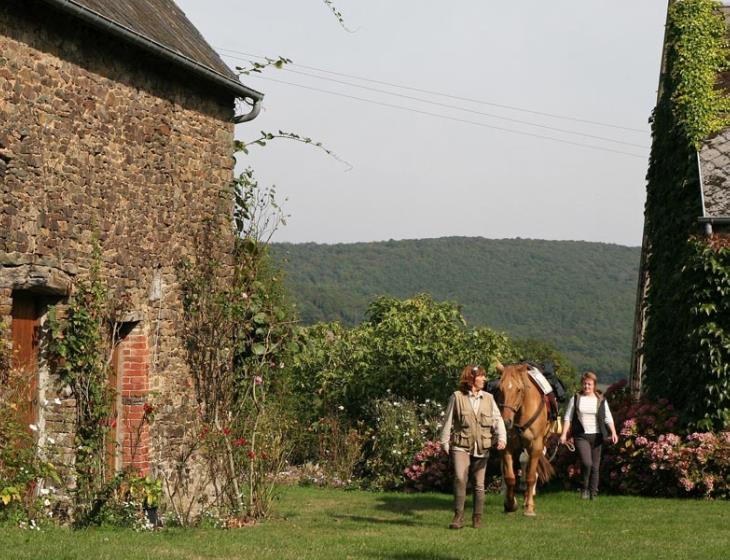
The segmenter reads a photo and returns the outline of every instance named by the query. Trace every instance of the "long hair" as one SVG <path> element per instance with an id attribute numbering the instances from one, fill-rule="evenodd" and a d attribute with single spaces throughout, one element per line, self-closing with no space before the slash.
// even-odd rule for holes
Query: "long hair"
<path id="1" fill-rule="evenodd" d="M 463 368 L 459 382 L 459 389 L 463 394 L 468 394 L 474 384 L 475 380 L 479 375 L 486 376 L 486 371 L 482 366 L 470 364 Z"/>

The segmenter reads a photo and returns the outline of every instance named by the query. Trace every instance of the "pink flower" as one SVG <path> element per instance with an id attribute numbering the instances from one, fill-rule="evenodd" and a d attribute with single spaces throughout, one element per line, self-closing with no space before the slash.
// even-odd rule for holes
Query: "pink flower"
<path id="1" fill-rule="evenodd" d="M 257 385 L 261 385 L 263 384 L 263 380 L 261 376 L 255 376 L 254 379 L 254 384 Z"/>

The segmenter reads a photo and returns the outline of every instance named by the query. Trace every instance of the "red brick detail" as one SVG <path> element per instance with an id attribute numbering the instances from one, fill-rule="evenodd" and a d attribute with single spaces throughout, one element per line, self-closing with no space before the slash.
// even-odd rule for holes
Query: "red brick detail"
<path id="1" fill-rule="evenodd" d="M 149 473 L 149 424 L 145 418 L 144 407 L 149 390 L 150 352 L 147 336 L 134 334 L 126 337 L 120 344 L 120 350 L 119 370 L 121 399 L 122 403 L 119 427 L 121 434 L 122 447 L 121 452 L 123 468 L 130 468 L 135 471 L 145 474 Z"/>

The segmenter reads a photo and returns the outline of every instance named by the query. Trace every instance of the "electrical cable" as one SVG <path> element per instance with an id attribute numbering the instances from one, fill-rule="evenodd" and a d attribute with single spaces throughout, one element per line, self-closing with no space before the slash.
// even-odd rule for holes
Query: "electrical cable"
<path id="1" fill-rule="evenodd" d="M 263 76 L 258 74 L 251 74 L 250 77 L 301 88 L 308 90 L 382 106 L 453 121 L 511 133 L 543 139 L 586 148 L 625 155 L 640 159 L 645 159 L 645 156 L 633 153 L 573 141 L 496 126 L 483 123 L 416 109 L 340 93 L 304 85 Z"/>
<path id="2" fill-rule="evenodd" d="M 630 127 L 576 117 L 540 111 L 488 101 L 440 92 L 384 81 L 333 71 L 292 62 L 291 64 L 298 67 L 334 75 L 403 89 L 455 99 L 468 102 L 486 105 L 553 118 L 594 125 L 647 134 L 647 130 Z M 221 47 L 215 47 L 220 51 L 226 51 L 263 60 L 271 60 L 267 57 Z M 239 59 L 237 57 L 220 53 L 230 58 Z"/>

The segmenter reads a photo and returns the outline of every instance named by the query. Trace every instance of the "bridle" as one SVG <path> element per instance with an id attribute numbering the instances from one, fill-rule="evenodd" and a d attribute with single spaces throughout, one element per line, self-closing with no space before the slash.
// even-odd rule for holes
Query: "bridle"
<path id="1" fill-rule="evenodd" d="M 517 414 L 518 413 L 522 406 L 522 401 L 520 401 L 516 408 L 512 406 L 504 404 L 502 401 L 502 403 L 498 403 L 498 407 L 503 410 L 503 409 L 507 409 L 512 411 L 516 418 Z"/>
<path id="2" fill-rule="evenodd" d="M 524 401 L 525 395 L 523 394 L 516 407 L 504 403 L 504 392 L 500 390 L 501 403 L 498 403 L 498 407 L 502 410 L 507 409 L 512 411 L 514 416 L 513 425 L 513 429 L 520 433 L 528 429 L 537 419 L 545 406 L 544 400 L 540 398 L 540 404 L 535 412 L 527 421 L 520 425 L 516 422 L 518 413 L 521 409 Z M 522 382 L 522 392 L 525 392 L 524 382 Z"/>
<path id="3" fill-rule="evenodd" d="M 512 411 L 516 419 L 518 413 L 522 407 L 524 396 L 519 401 L 516 406 L 507 405 L 504 401 L 504 392 L 501 388 L 501 382 L 500 384 L 499 390 L 500 396 L 500 402 L 498 402 L 498 407 L 502 410 L 507 409 Z M 524 391 L 524 384 L 520 390 L 520 392 Z M 510 388 L 513 380 L 510 380 Z"/>

